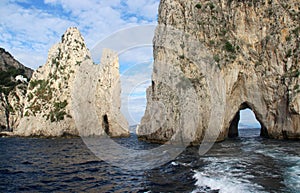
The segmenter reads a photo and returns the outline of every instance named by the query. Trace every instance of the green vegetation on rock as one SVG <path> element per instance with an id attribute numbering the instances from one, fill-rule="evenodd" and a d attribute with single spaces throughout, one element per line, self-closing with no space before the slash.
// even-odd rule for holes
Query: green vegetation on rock
<path id="1" fill-rule="evenodd" d="M 236 53 L 235 52 L 235 47 L 228 41 L 226 41 L 224 47 L 224 49 L 228 52 Z"/>
<path id="2" fill-rule="evenodd" d="M 198 5 L 197 3 L 195 7 L 198 9 L 201 9 L 202 7 L 202 6 L 199 2 Z"/>
<path id="3" fill-rule="evenodd" d="M 10 66 L 6 71 L 0 71 L 0 92 L 2 92 L 6 95 L 8 95 L 18 84 L 18 82 L 13 79 L 18 75 L 22 75 L 26 78 L 27 78 L 25 74 L 25 70 L 23 69 L 18 69 L 14 67 Z"/>
<path id="4" fill-rule="evenodd" d="M 52 122 L 57 122 L 63 120 L 64 120 L 65 115 L 67 115 L 66 110 L 65 112 L 65 108 L 68 104 L 66 100 L 62 101 L 64 102 L 58 102 L 54 103 L 54 111 L 53 109 L 47 117 L 47 120 L 51 119 L 49 120 Z"/>

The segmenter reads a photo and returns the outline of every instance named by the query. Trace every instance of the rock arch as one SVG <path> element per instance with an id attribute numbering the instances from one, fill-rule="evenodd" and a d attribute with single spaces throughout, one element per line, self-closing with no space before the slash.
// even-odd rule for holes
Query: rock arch
<path id="1" fill-rule="evenodd" d="M 228 134 L 233 135 L 239 119 L 237 112 L 247 106 L 254 112 L 257 119 L 262 125 L 262 136 L 277 139 L 300 139 L 300 59 L 298 39 L 299 35 L 295 30 L 299 24 L 299 20 L 288 13 L 279 2 L 275 1 L 271 4 L 258 3 L 257 6 L 250 6 L 238 1 L 232 1 L 230 5 L 224 0 L 218 1 L 205 0 L 201 1 L 202 7 L 198 6 L 195 1 L 187 1 L 183 4 L 181 0 L 163 0 L 160 4 L 158 25 L 153 42 L 154 46 L 154 61 L 152 89 L 147 89 L 147 106 L 145 114 L 138 129 L 139 137 L 146 140 L 163 142 L 171 139 L 173 133 L 181 128 L 179 117 L 187 118 L 189 122 L 194 123 L 197 119 L 197 125 L 192 129 L 183 128 L 185 134 L 196 132 L 196 136 L 190 137 L 194 144 L 200 144 L 205 136 L 214 136 L 209 139 L 221 141 L 227 138 Z M 184 112 L 173 108 L 178 105 L 172 96 L 172 91 L 158 81 L 160 77 L 164 76 L 164 85 L 171 85 L 176 84 L 174 77 L 170 77 L 170 72 L 175 69 L 183 73 L 186 78 L 191 82 L 199 100 L 194 104 L 200 112 L 193 116 L 189 116 L 188 111 Z M 166 112 L 166 117 L 161 128 L 156 127 L 161 123 L 160 117 L 153 120 L 151 113 L 156 103 L 162 104 L 161 112 Z M 296 0 L 287 1 L 291 6 L 295 6 Z M 275 24 L 272 28 L 265 23 Z M 271 9 L 273 15 L 268 14 Z M 211 21 L 206 23 L 202 21 Z"/>
<path id="2" fill-rule="evenodd" d="M 261 121 L 257 115 L 257 113 L 254 108 L 253 105 L 249 105 L 249 103 L 247 102 L 245 102 L 240 105 L 238 110 L 236 114 L 235 114 L 233 118 L 230 122 L 230 126 L 228 128 L 227 136 L 230 138 L 237 137 L 238 135 L 238 124 L 240 120 L 240 112 L 241 110 L 250 109 L 254 113 L 256 120 L 260 123 L 261 127 L 261 131 L 260 135 L 263 137 L 269 137 L 267 128 L 266 128 L 265 124 L 262 120 Z"/>

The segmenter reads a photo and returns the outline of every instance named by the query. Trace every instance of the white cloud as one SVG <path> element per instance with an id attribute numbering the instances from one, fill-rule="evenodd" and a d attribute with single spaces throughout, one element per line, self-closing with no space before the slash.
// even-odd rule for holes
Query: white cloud
<path id="1" fill-rule="evenodd" d="M 137 64 L 141 63 L 146 62 L 146 63 L 153 60 L 153 56 L 152 45 L 145 45 L 145 46 L 128 49 L 123 52 L 119 54 L 119 57 L 120 63 L 126 63 Z M 132 57 L 133 56 L 135 57 Z"/>
<path id="2" fill-rule="evenodd" d="M 44 3 L 47 4 L 56 4 L 57 2 L 57 0 L 44 0 Z"/>
<path id="3" fill-rule="evenodd" d="M 149 61 L 145 63 L 144 62 L 138 63 L 134 65 L 129 68 L 121 75 L 122 93 L 121 97 L 122 99 L 121 111 L 125 116 L 130 124 L 131 125 L 138 124 L 143 116 L 146 106 L 146 95 L 145 90 L 151 85 L 152 63 L 153 62 Z"/>
<path id="4" fill-rule="evenodd" d="M 0 42 L 3 47 L 14 55 L 21 62 L 26 65 L 30 67 L 35 68 L 44 63 L 45 58 L 47 58 L 47 52 L 50 47 L 59 40 L 60 34 L 62 34 L 68 26 L 75 25 L 71 22 L 54 16 L 36 9 L 32 8 L 25 9 L 15 4 L 6 4 L 6 6 L 0 6 L 0 16 L 1 20 L 0 31 L 1 36 Z"/>
<path id="5" fill-rule="evenodd" d="M 128 0 L 126 4 L 128 7 L 128 11 L 132 13 L 137 13 L 144 16 L 146 18 L 155 20 L 154 19 L 156 18 L 156 14 L 159 2 L 154 0 L 142 1 L 144 0 Z"/>
<path id="6" fill-rule="evenodd" d="M 260 128 L 260 123 L 256 120 L 255 115 L 252 110 L 248 109 L 247 109 L 240 111 L 240 119 L 239 123 L 240 127 L 245 127 L 245 126 L 249 128 L 249 127 L 256 128 Z"/>
<path id="7" fill-rule="evenodd" d="M 97 3 L 90 0 L 83 0 L 85 1 L 79 0 L 45 0 L 44 2 L 45 4 L 60 5 L 64 8 L 64 10 L 73 12 L 73 13 L 77 14 L 83 11 L 88 10 L 94 7 Z"/>
<path id="8" fill-rule="evenodd" d="M 120 57 L 120 63 L 126 63 L 127 61 L 131 61 L 131 63 L 136 63 L 146 61 L 141 59 L 140 61 L 141 57 L 146 58 L 152 57 L 152 42 L 154 34 L 155 25 L 142 25 L 125 28 L 114 33 L 108 36 L 96 44 L 91 51 L 93 57 L 96 63 L 98 63 L 99 59 L 102 55 L 103 48 L 109 48 L 119 53 Z M 142 53 L 146 51 L 148 53 Z"/>
<path id="9" fill-rule="evenodd" d="M 0 2 L 0 16 L 1 20 L 0 27 L 0 45 L 10 52 L 21 62 L 26 65 L 33 68 L 37 68 L 37 66 L 42 65 L 47 57 L 47 52 L 52 45 L 60 40 L 60 36 L 64 33 L 67 28 L 71 26 L 77 26 L 82 33 L 86 41 L 87 45 L 90 49 L 100 40 L 118 30 L 127 27 L 140 24 L 156 23 L 155 19 L 159 0 L 154 0 L 150 1 L 144 0 L 135 1 L 131 0 L 126 1 L 118 0 L 106 0 L 98 1 L 88 0 L 84 1 L 80 0 L 44 0 L 44 5 L 41 1 L 37 4 L 33 1 L 24 0 L 14 1 L 4 0 Z M 32 57 L 26 57 L 26 53 Z M 129 15 L 133 16 L 127 17 Z"/>

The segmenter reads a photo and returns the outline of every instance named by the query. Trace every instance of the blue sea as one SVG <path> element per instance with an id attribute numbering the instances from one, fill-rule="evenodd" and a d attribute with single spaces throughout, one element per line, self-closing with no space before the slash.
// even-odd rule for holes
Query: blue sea
<path id="1" fill-rule="evenodd" d="M 222 193 L 251 192 L 300 192 L 300 141 L 272 140 L 259 137 L 260 129 L 240 129 L 240 137 L 215 144 L 209 152 L 202 156 L 198 155 L 198 147 L 189 147 L 176 158 L 163 165 L 153 169 L 137 170 L 128 170 L 111 165 L 95 156 L 86 146 L 81 138 L 61 139 L 15 138 L 0 138 L 0 192 L 149 192 L 187 192 L 200 193 L 209 192 L 214 193 L 218 192 Z M 138 141 L 136 136 L 132 135 L 129 139 L 113 139 L 119 143 L 137 149 L 148 149 L 158 146 L 149 143 Z"/>

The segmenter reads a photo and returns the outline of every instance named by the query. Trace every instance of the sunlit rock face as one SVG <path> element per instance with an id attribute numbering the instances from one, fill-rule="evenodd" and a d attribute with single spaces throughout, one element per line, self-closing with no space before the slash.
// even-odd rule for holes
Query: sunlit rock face
<path id="1" fill-rule="evenodd" d="M 17 135 L 22 136 L 40 136 L 51 137 L 75 135 L 85 136 L 100 135 L 105 134 L 105 127 L 108 134 L 115 137 L 128 135 L 127 121 L 123 124 L 124 128 L 118 127 L 114 124 L 116 116 L 110 116 L 113 114 L 120 114 L 119 105 L 116 111 L 112 111 L 113 102 L 113 98 L 119 98 L 120 87 L 115 79 L 119 77 L 119 66 L 117 58 L 111 60 L 112 51 L 103 52 L 103 61 L 106 71 L 104 71 L 102 66 L 94 64 L 89 51 L 86 46 L 83 38 L 77 28 L 70 27 L 61 38 L 61 42 L 53 46 L 49 51 L 47 62 L 34 72 L 28 86 L 24 108 L 24 113 L 18 128 L 13 132 Z M 78 114 L 79 107 L 74 104 L 74 100 L 78 99 L 77 96 L 81 96 L 87 89 L 94 100 L 83 99 L 94 107 L 97 106 L 100 110 L 97 119 L 99 127 L 89 127 L 90 125 L 78 128 L 74 120 Z M 92 94 L 90 85 L 87 81 L 86 77 L 93 78 L 95 84 L 98 88 Z M 88 115 L 90 110 L 83 107 L 85 111 L 85 115 Z M 114 82 L 114 85 L 108 85 L 109 81 Z M 114 87 L 117 87 L 119 92 L 113 92 L 110 90 L 118 90 Z M 87 69 L 83 76 L 82 69 Z M 107 92 L 101 92 L 104 88 Z"/>
<path id="2" fill-rule="evenodd" d="M 159 18 L 154 40 L 154 65 L 152 86 L 147 90 L 147 106 L 145 114 L 137 131 L 140 139 L 152 141 L 163 142 L 170 140 L 179 130 L 183 137 L 194 144 L 198 144 L 205 138 L 209 140 L 222 140 L 236 132 L 239 118 L 239 110 L 251 107 L 262 127 L 261 132 L 263 136 L 278 139 L 284 138 L 291 139 L 300 138 L 300 112 L 299 59 L 300 25 L 299 10 L 300 4 L 299 0 L 271 1 L 206 0 L 202 1 L 170 0 L 162 0 L 159 9 Z"/>

